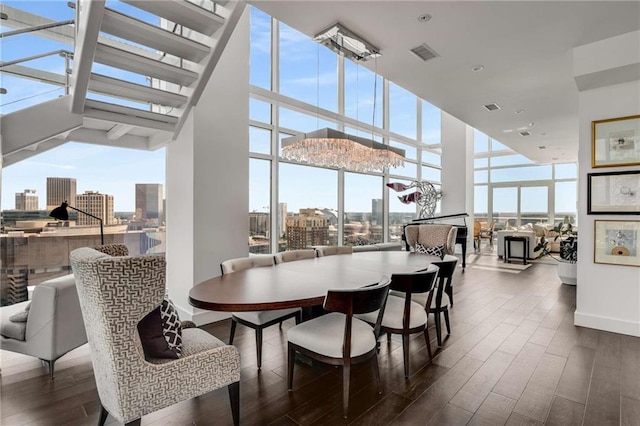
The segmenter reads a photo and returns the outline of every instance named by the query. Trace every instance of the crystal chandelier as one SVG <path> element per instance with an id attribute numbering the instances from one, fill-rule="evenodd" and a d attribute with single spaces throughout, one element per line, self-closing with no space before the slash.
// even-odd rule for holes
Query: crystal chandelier
<path id="1" fill-rule="evenodd" d="M 381 171 L 390 167 L 402 167 L 404 163 L 405 150 L 393 147 L 367 139 L 347 134 L 333 129 L 325 128 L 314 132 L 306 133 L 302 139 L 298 137 L 290 137 L 282 140 L 282 156 L 286 159 L 326 167 L 334 167 L 359 172 Z"/>
<path id="2" fill-rule="evenodd" d="M 383 171 L 391 167 L 403 167 L 405 151 L 368 139 L 348 134 L 334 129 L 325 128 L 305 134 L 301 137 L 291 137 L 281 140 L 282 156 L 286 159 L 324 167 L 332 167 L 359 172 Z M 314 39 L 337 53 L 357 62 L 375 58 L 380 55 L 377 48 L 339 24 L 335 24 L 315 36 Z M 376 89 L 374 85 L 373 124 L 371 129 L 375 128 L 375 121 Z"/>

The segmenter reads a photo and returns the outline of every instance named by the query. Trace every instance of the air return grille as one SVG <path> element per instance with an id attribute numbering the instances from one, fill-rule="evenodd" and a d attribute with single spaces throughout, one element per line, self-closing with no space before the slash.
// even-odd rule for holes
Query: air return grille
<path id="1" fill-rule="evenodd" d="M 435 58 L 439 56 L 435 51 L 426 44 L 423 44 L 419 46 L 412 49 L 411 50 L 414 54 L 424 61 L 426 61 Z"/>
<path id="2" fill-rule="evenodd" d="M 496 111 L 501 109 L 501 107 L 496 103 L 490 103 L 492 104 L 488 104 L 484 105 L 484 108 L 489 111 Z"/>
<path id="3" fill-rule="evenodd" d="M 528 131 L 523 131 L 518 133 L 522 136 L 529 136 L 532 134 Z"/>

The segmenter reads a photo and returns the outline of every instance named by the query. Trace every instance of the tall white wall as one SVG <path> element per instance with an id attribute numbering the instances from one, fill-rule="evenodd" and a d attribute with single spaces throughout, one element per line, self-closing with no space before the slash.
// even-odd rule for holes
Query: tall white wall
<path id="1" fill-rule="evenodd" d="M 167 147 L 167 283 L 169 295 L 178 308 L 183 319 L 191 317 L 198 325 L 217 320 L 229 315 L 194 309 L 188 302 L 188 293 L 193 286 L 209 278 L 220 275 L 220 263 L 226 259 L 248 255 L 248 242 L 249 130 L 249 9 L 247 8 L 236 28 L 206 88 L 176 141 Z"/>
<path id="2" fill-rule="evenodd" d="M 640 268 L 636 267 L 599 264 L 594 263 L 594 220 L 639 220 L 639 216 L 603 215 L 587 215 L 587 174 L 594 172 L 633 170 L 640 170 L 640 167 L 613 167 L 593 169 L 591 165 L 591 125 L 592 121 L 640 114 L 640 80 L 608 85 L 602 83 L 611 80 L 602 69 L 597 69 L 599 84 L 591 84 L 588 89 L 579 93 L 579 155 L 578 216 L 579 220 L 577 306 L 574 319 L 577 325 L 631 335 L 640 336 Z M 623 44 L 615 44 L 611 46 L 606 42 L 601 41 L 595 44 L 577 48 L 575 52 L 574 71 L 577 81 L 579 76 L 588 75 L 589 64 L 584 59 L 589 56 L 601 66 L 601 58 L 612 48 L 624 48 Z M 614 74 L 617 76 L 616 63 L 611 63 Z M 638 57 L 638 52 L 632 51 L 628 55 Z M 607 52 L 599 52 L 603 47 Z M 624 52 L 618 52 L 622 57 Z"/>
<path id="3" fill-rule="evenodd" d="M 443 111 L 441 115 L 441 133 L 442 155 L 441 159 L 442 173 L 441 177 L 443 192 L 443 196 L 441 204 L 441 214 L 446 215 L 467 212 L 473 215 L 473 159 L 474 155 L 473 146 L 473 130 L 465 123 Z"/>

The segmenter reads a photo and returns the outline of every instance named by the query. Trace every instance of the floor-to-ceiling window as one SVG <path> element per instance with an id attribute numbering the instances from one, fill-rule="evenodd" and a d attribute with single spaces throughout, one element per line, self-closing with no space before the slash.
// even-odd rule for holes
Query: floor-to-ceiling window
<path id="1" fill-rule="evenodd" d="M 477 220 L 489 222 L 499 222 L 515 227 L 533 223 L 553 223 L 565 219 L 575 221 L 577 210 L 576 200 L 577 182 L 577 165 L 573 163 L 547 164 L 537 164 L 477 130 L 474 130 L 475 157 L 474 162 L 474 215 Z"/>
<path id="2" fill-rule="evenodd" d="M 389 190 L 385 184 L 389 182 L 410 183 L 417 180 L 428 180 L 439 189 L 441 180 L 440 110 L 408 91 L 376 74 L 374 60 L 364 65 L 343 58 L 305 35 L 252 7 L 250 29 L 250 159 L 250 252 L 265 252 L 267 244 L 272 252 L 321 245 L 347 245 L 368 244 L 386 241 L 399 241 L 403 224 L 417 217 L 416 203 L 404 204 L 396 197 L 401 194 Z M 297 163 L 281 157 L 281 139 L 326 127 L 374 140 L 405 150 L 406 156 L 404 167 L 393 168 L 384 172 L 360 173 Z M 270 221 L 269 225 L 259 225 L 259 218 Z"/>

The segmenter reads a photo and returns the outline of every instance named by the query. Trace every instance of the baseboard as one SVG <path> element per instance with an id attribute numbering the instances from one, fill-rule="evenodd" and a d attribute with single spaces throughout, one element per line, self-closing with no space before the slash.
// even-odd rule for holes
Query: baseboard
<path id="1" fill-rule="evenodd" d="M 576 311 L 574 314 L 574 325 L 579 326 L 623 334 L 638 337 L 640 337 L 640 323 L 636 322 L 601 316 L 586 314 Z"/>
<path id="2" fill-rule="evenodd" d="M 190 309 L 186 309 L 178 305 L 175 305 L 181 320 L 189 320 L 194 322 L 198 326 L 207 324 L 223 320 L 231 317 L 231 313 L 223 312 L 209 311 L 196 308 L 190 307 Z"/>

